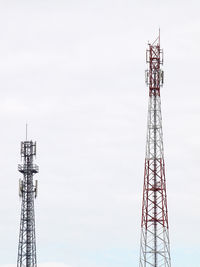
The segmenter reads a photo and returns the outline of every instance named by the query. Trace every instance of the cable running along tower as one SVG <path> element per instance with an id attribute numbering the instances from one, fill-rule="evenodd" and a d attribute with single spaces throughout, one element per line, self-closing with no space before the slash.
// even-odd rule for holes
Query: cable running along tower
<path id="1" fill-rule="evenodd" d="M 19 181 L 19 194 L 22 199 L 21 210 L 21 217 L 20 228 L 19 241 L 18 252 L 17 267 L 37 267 L 36 250 L 35 223 L 34 204 L 34 200 L 37 196 L 37 180 L 33 181 L 33 175 L 38 173 L 38 166 L 33 163 L 33 159 L 36 154 L 36 142 L 30 141 L 25 141 L 21 143 L 21 157 L 23 161 L 23 164 L 18 165 L 18 171 L 23 174 L 23 179 Z"/>
<path id="2" fill-rule="evenodd" d="M 147 129 L 146 152 L 144 175 L 143 202 L 142 209 L 141 236 L 140 259 L 140 267 L 171 267 L 169 236 L 169 232 L 166 189 L 165 170 L 163 147 L 162 120 L 161 113 L 160 87 L 163 85 L 163 71 L 159 68 L 163 63 L 163 51 L 160 47 L 160 33 L 159 36 L 151 45 L 150 43 L 146 53 L 146 58 L 148 65 L 148 69 L 146 72 L 146 82 L 149 88 L 149 99 L 148 114 Z"/>

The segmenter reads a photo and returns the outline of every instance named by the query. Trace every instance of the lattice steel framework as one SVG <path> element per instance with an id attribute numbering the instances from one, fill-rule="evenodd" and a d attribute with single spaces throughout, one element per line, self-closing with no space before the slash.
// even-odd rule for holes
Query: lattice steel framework
<path id="1" fill-rule="evenodd" d="M 166 190 L 165 169 L 163 147 L 162 120 L 161 113 L 160 87 L 163 85 L 163 71 L 159 68 L 163 63 L 163 52 L 160 48 L 160 35 L 154 42 L 153 44 L 149 44 L 146 55 L 149 68 L 146 72 L 146 82 L 149 88 L 149 97 L 148 116 L 147 129 L 146 152 L 144 175 L 143 202 L 142 209 L 141 236 L 140 259 L 140 267 L 171 267 L 169 233 L 167 202 Z"/>
<path id="2" fill-rule="evenodd" d="M 38 166 L 33 163 L 33 159 L 36 154 L 36 142 L 30 141 L 26 141 L 21 143 L 21 156 L 23 160 L 23 164 L 18 165 L 19 172 L 23 174 L 23 179 L 19 181 L 19 194 L 22 199 L 21 210 L 21 217 L 20 228 L 19 241 L 18 252 L 17 267 L 37 267 L 36 250 L 35 223 L 34 204 L 34 199 L 37 195 L 37 180 L 33 183 L 33 175 L 38 173 Z"/>

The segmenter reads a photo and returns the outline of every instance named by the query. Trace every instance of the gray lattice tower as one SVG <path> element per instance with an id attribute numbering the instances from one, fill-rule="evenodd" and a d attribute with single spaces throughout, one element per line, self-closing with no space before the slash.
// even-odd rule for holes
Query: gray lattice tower
<path id="1" fill-rule="evenodd" d="M 140 259 L 140 267 L 171 267 L 169 236 L 169 233 L 166 185 L 164 155 L 163 145 L 162 122 L 161 111 L 160 88 L 163 84 L 163 72 L 160 67 L 163 62 L 163 52 L 160 48 L 160 35 L 153 44 L 149 44 L 149 48 L 147 51 L 147 61 L 149 68 L 146 72 L 146 81 L 149 87 L 149 102 L 148 113 L 147 132 L 146 151 L 144 177 L 143 200 L 142 211 L 141 234 Z"/>
<path id="2" fill-rule="evenodd" d="M 21 157 L 23 161 L 23 164 L 18 165 L 19 172 L 23 174 L 23 179 L 19 181 L 19 194 L 22 199 L 21 210 L 20 232 L 19 237 L 18 256 L 17 263 L 17 267 L 37 267 L 36 248 L 35 223 L 34 200 L 37 196 L 37 179 L 33 183 L 33 178 L 34 174 L 38 173 L 38 166 L 33 163 L 33 159 L 36 154 L 36 142 L 30 141 L 25 141 L 21 143 Z"/>

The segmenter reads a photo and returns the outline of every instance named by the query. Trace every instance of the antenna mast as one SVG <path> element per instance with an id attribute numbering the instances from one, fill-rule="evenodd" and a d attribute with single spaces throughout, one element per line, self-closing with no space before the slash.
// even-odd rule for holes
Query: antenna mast
<path id="1" fill-rule="evenodd" d="M 36 250 L 35 224 L 34 200 L 37 196 L 37 180 L 33 181 L 33 175 L 38 173 L 39 169 L 37 165 L 33 164 L 33 159 L 36 154 L 36 142 L 25 140 L 27 141 L 21 142 L 21 156 L 23 160 L 23 164 L 18 165 L 18 171 L 23 174 L 23 179 L 19 181 L 19 195 L 22 199 L 21 210 L 21 215 L 20 228 L 19 241 L 18 252 L 17 267 L 37 267 Z M 27 136 L 27 130 L 26 133 Z"/>
<path id="2" fill-rule="evenodd" d="M 146 82 L 149 88 L 149 99 L 148 116 L 147 131 L 146 152 L 144 176 L 143 201 L 142 208 L 141 236 L 140 257 L 140 267 L 171 267 L 169 235 L 166 186 L 164 157 L 163 146 L 162 121 L 161 112 L 160 87 L 162 87 L 164 75 L 160 67 L 163 63 L 163 52 L 160 48 L 160 30 L 159 32 L 159 36 L 151 45 L 150 43 L 146 53 L 147 62 L 149 67 L 146 73 Z"/>
<path id="3" fill-rule="evenodd" d="M 28 124 L 26 122 L 26 140 L 27 142 L 28 134 Z"/>

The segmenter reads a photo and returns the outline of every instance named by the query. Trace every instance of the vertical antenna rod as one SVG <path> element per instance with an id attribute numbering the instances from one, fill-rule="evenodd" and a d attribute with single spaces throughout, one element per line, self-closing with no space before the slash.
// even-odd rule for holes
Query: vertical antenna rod
<path id="1" fill-rule="evenodd" d="M 19 181 L 19 196 L 22 198 L 21 211 L 20 231 L 19 238 L 18 252 L 17 267 L 37 267 L 36 250 L 35 222 L 34 204 L 34 200 L 37 196 L 37 180 L 33 181 L 33 175 L 38 173 L 39 169 L 37 165 L 33 164 L 33 159 L 36 154 L 36 142 L 25 140 L 27 141 L 21 142 L 21 156 L 23 160 L 23 164 L 18 165 L 18 171 L 23 174 L 23 179 Z"/>
<path id="2" fill-rule="evenodd" d="M 163 63 L 163 52 L 160 48 L 160 30 L 159 32 L 159 36 L 151 45 L 150 43 L 146 53 L 147 62 L 149 67 L 146 73 L 146 82 L 149 88 L 149 99 L 148 116 L 147 129 L 146 152 L 144 176 L 143 201 L 142 208 L 141 236 L 140 255 L 140 267 L 171 267 L 169 236 L 168 216 L 167 205 L 165 170 L 163 146 L 162 121 L 161 112 L 160 87 L 163 85 L 163 79 L 164 77 L 163 72 L 160 67 Z"/>
<path id="3" fill-rule="evenodd" d="M 26 140 L 27 142 L 28 134 L 28 124 L 26 122 Z"/>

